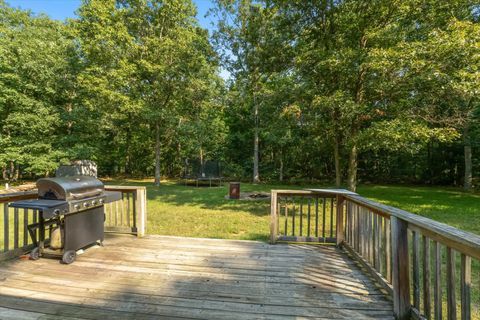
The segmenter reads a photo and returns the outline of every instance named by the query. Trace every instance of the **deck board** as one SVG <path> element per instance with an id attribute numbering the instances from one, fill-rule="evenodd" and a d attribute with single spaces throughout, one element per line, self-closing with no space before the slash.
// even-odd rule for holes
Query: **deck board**
<path id="1" fill-rule="evenodd" d="M 223 319 L 393 319 L 393 304 L 346 254 L 333 246 L 279 244 L 274 246 L 259 242 L 151 236 L 140 239 L 128 236 L 117 236 L 109 235 L 103 248 L 93 248 L 81 255 L 73 265 L 63 265 L 53 259 L 41 259 L 37 261 L 17 260 L 0 263 L 0 319 Z"/>

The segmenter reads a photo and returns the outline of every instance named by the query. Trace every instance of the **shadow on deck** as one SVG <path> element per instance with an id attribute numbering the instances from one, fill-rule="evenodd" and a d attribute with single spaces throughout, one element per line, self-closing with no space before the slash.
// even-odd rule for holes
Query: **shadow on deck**
<path id="1" fill-rule="evenodd" d="M 333 246 L 291 245 L 282 244 L 272 245 L 260 242 L 185 238 L 153 236 L 138 238 L 127 236 L 108 236 L 104 248 L 93 248 L 81 255 L 73 265 L 61 265 L 58 260 L 42 259 L 35 261 L 16 260 L 0 263 L 0 319 L 189 319 L 393 319 L 392 303 L 345 253 Z"/>

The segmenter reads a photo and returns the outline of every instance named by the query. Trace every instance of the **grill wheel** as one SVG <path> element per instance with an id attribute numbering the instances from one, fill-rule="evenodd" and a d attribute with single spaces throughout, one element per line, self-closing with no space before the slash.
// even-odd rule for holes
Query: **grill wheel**
<path id="1" fill-rule="evenodd" d="M 72 250 L 65 251 L 62 257 L 62 262 L 65 264 L 70 264 L 74 262 L 76 258 L 76 251 Z"/>

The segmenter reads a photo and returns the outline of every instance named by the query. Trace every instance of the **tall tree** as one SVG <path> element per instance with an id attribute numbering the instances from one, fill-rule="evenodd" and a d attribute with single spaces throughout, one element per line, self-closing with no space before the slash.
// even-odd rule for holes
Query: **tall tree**
<path id="1" fill-rule="evenodd" d="M 33 16 L 30 12 L 10 8 L 2 2 L 0 6 L 0 81 L 0 144 L 2 151 L 0 158 L 4 178 L 17 179 L 21 171 L 32 174 L 47 175 L 55 170 L 61 162 L 67 158 L 67 152 L 60 143 L 60 134 L 62 130 L 61 111 L 70 102 L 63 89 L 74 80 L 65 75 L 70 75 L 69 52 L 74 45 L 65 26 L 44 16 Z M 9 175 L 6 174 L 8 167 Z"/>

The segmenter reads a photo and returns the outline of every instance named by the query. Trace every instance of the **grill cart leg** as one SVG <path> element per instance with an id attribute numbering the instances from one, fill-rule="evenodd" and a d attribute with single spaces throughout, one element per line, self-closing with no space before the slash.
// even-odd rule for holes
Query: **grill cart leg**
<path id="1" fill-rule="evenodd" d="M 40 258 L 40 254 L 39 249 L 40 248 L 36 247 L 30 252 L 30 258 L 33 260 L 38 260 Z"/>
<path id="2" fill-rule="evenodd" d="M 40 215 L 39 228 L 39 243 L 38 241 L 39 256 L 41 256 L 43 254 L 45 241 L 45 222 L 43 216 L 44 215 Z"/>

